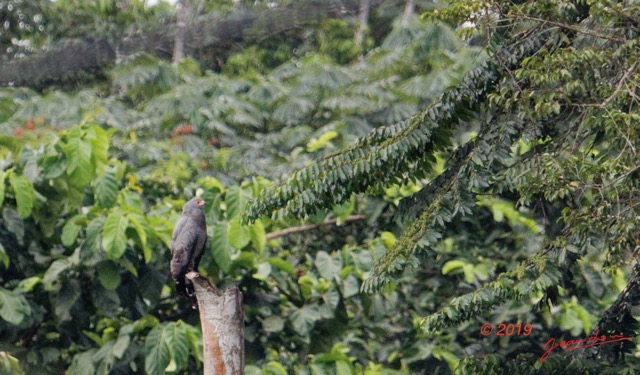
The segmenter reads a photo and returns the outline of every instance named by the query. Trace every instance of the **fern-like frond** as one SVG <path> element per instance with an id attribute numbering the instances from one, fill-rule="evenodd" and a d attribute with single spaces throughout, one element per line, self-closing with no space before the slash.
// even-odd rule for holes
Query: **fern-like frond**
<path id="1" fill-rule="evenodd" d="M 321 207 L 341 203 L 350 198 L 352 194 L 362 192 L 371 187 L 379 188 L 392 183 L 404 182 L 421 178 L 407 173 L 414 170 L 413 163 L 418 163 L 423 167 L 422 176 L 428 172 L 435 145 L 448 145 L 452 129 L 479 109 L 483 98 L 493 89 L 506 70 L 514 68 L 525 58 L 536 52 L 549 37 L 548 32 L 540 32 L 509 45 L 498 52 L 479 67 L 469 72 L 459 85 L 445 92 L 438 101 L 410 119 L 384 128 L 379 128 L 349 147 L 296 172 L 279 184 L 266 189 L 248 208 L 246 220 L 252 221 L 263 215 L 272 215 L 277 212 L 299 216 L 311 214 Z"/>

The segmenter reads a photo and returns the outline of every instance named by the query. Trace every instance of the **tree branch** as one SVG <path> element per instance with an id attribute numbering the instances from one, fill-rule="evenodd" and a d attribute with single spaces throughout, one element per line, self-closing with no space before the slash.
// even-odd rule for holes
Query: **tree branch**
<path id="1" fill-rule="evenodd" d="M 315 229 L 323 226 L 336 225 L 339 219 L 331 219 L 318 224 L 306 224 L 294 227 L 284 229 L 268 233 L 266 236 L 266 240 L 271 240 L 280 237 L 286 236 L 290 234 L 298 233 L 306 231 Z M 361 220 L 365 219 L 365 215 L 354 215 L 347 217 L 344 222 L 347 223 Z"/>

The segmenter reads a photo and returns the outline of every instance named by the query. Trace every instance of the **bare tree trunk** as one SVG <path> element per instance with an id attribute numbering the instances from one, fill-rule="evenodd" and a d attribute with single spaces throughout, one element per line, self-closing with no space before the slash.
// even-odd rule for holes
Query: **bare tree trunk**
<path id="1" fill-rule="evenodd" d="M 354 39 L 356 46 L 361 50 L 363 43 L 366 33 L 368 29 L 368 22 L 370 10 L 370 0 L 360 0 L 360 7 L 358 19 L 359 21 L 359 27 L 355 35 Z"/>
<path id="2" fill-rule="evenodd" d="M 190 272 L 185 276 L 193 282 L 202 326 L 204 375 L 242 375 L 244 371 L 244 343 L 243 332 L 244 314 L 242 304 L 242 295 L 237 287 L 228 288 L 221 292 L 205 278 L 194 272 Z"/>
<path id="3" fill-rule="evenodd" d="M 175 66 L 182 61 L 184 57 L 184 49 L 186 29 L 187 7 L 187 0 L 181 0 L 178 4 L 177 24 L 172 62 Z"/>
<path id="4" fill-rule="evenodd" d="M 406 0 L 405 7 L 403 13 L 403 15 L 401 21 L 402 26 L 407 26 L 409 22 L 413 16 L 415 8 L 415 0 Z"/>

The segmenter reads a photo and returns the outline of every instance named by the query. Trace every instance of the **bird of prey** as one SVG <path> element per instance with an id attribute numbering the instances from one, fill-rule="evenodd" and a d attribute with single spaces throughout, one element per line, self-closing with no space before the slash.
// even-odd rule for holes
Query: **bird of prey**
<path id="1" fill-rule="evenodd" d="M 175 280 L 177 292 L 190 300 L 194 309 L 196 305 L 195 293 L 191 281 L 185 278 L 186 274 L 191 271 L 197 271 L 199 263 L 204 253 L 207 241 L 206 224 L 204 212 L 205 200 L 196 197 L 190 200 L 184 205 L 182 215 L 175 227 L 173 233 L 171 246 L 172 256 L 170 266 L 171 276 Z"/>

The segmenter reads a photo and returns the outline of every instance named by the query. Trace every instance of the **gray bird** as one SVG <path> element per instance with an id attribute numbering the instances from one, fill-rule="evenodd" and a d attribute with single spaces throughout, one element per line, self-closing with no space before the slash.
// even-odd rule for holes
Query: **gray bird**
<path id="1" fill-rule="evenodd" d="M 185 279 L 185 275 L 191 271 L 197 271 L 199 263 L 204 253 L 207 241 L 206 224 L 204 212 L 205 200 L 196 197 L 190 200 L 184 205 L 182 215 L 175 227 L 173 233 L 171 246 L 172 256 L 170 266 L 171 276 L 175 280 L 177 292 L 191 300 L 192 307 L 196 307 L 193 286 L 190 280 Z"/>

